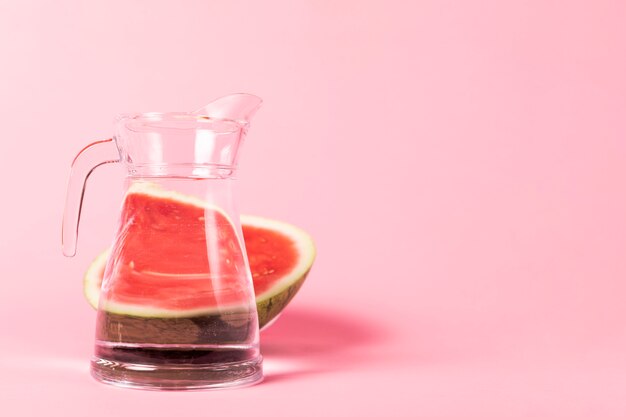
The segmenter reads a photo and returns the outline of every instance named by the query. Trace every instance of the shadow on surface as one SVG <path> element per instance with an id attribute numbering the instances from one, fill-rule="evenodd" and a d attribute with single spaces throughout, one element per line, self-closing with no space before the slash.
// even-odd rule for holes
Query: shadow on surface
<path id="1" fill-rule="evenodd" d="M 385 332 L 377 325 L 365 319 L 348 315 L 344 312 L 323 310 L 303 309 L 289 309 L 273 325 L 261 334 L 261 349 L 265 359 L 265 379 L 264 384 L 277 382 L 303 376 L 331 372 L 355 366 L 374 359 L 370 347 L 380 343 L 385 339 Z"/>

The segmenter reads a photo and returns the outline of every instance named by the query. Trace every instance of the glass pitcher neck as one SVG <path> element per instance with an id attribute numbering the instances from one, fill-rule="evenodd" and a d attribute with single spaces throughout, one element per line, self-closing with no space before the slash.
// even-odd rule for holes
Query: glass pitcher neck
<path id="1" fill-rule="evenodd" d="M 139 114 L 122 115 L 117 119 L 115 141 L 121 156 L 121 161 L 127 165 L 129 175 L 135 177 L 222 178 L 231 177 L 236 169 L 239 149 L 246 134 L 248 125 L 246 122 L 209 117 L 205 115 L 185 113 L 143 113 Z"/>
<path id="2" fill-rule="evenodd" d="M 167 178 L 188 179 L 234 179 L 236 174 L 236 167 L 205 164 L 191 164 L 175 163 L 173 164 L 127 164 L 128 171 L 127 172 L 128 177 L 135 179 Z"/>

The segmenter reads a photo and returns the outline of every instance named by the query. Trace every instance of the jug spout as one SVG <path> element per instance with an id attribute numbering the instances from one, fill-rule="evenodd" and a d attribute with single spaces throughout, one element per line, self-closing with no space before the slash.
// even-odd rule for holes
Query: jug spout
<path id="1" fill-rule="evenodd" d="M 248 124 L 253 116 L 262 104 L 262 99 L 255 95 L 244 93 L 237 93 L 224 96 L 217 99 L 197 110 L 192 114 L 203 115 L 214 118 L 235 120 L 241 123 Z"/>

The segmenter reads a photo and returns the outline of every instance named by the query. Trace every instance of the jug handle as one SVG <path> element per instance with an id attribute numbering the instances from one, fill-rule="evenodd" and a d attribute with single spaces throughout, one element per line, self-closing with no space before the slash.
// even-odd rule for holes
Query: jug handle
<path id="1" fill-rule="evenodd" d="M 63 217 L 62 230 L 62 242 L 63 254 L 68 257 L 73 257 L 76 253 L 78 230 L 86 184 L 89 177 L 94 170 L 98 167 L 105 164 L 119 162 L 120 160 L 120 154 L 114 140 L 110 138 L 91 143 L 85 147 L 77 154 L 72 163 L 68 185 L 65 208 Z"/>

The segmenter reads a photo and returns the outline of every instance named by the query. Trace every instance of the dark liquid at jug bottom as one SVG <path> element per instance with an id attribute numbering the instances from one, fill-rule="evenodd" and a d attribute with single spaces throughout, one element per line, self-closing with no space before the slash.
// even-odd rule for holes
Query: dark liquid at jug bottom
<path id="1" fill-rule="evenodd" d="M 211 365 L 240 362 L 252 360 L 259 354 L 254 346 L 238 346 L 234 347 L 220 346 L 201 346 L 193 345 L 187 346 L 183 345 L 172 347 L 147 347 L 140 345 L 130 346 L 104 342 L 100 342 L 96 345 L 95 352 L 96 358 L 104 359 L 111 362 L 153 366 L 166 365 Z"/>
<path id="2" fill-rule="evenodd" d="M 248 349 L 236 348 L 197 348 L 189 349 L 181 348 L 126 347 L 98 345 L 96 349 L 96 356 L 92 359 L 91 372 L 94 377 L 104 383 L 131 388 L 162 390 L 188 390 L 221 388 L 252 385 L 262 380 L 262 359 L 255 348 Z"/>

